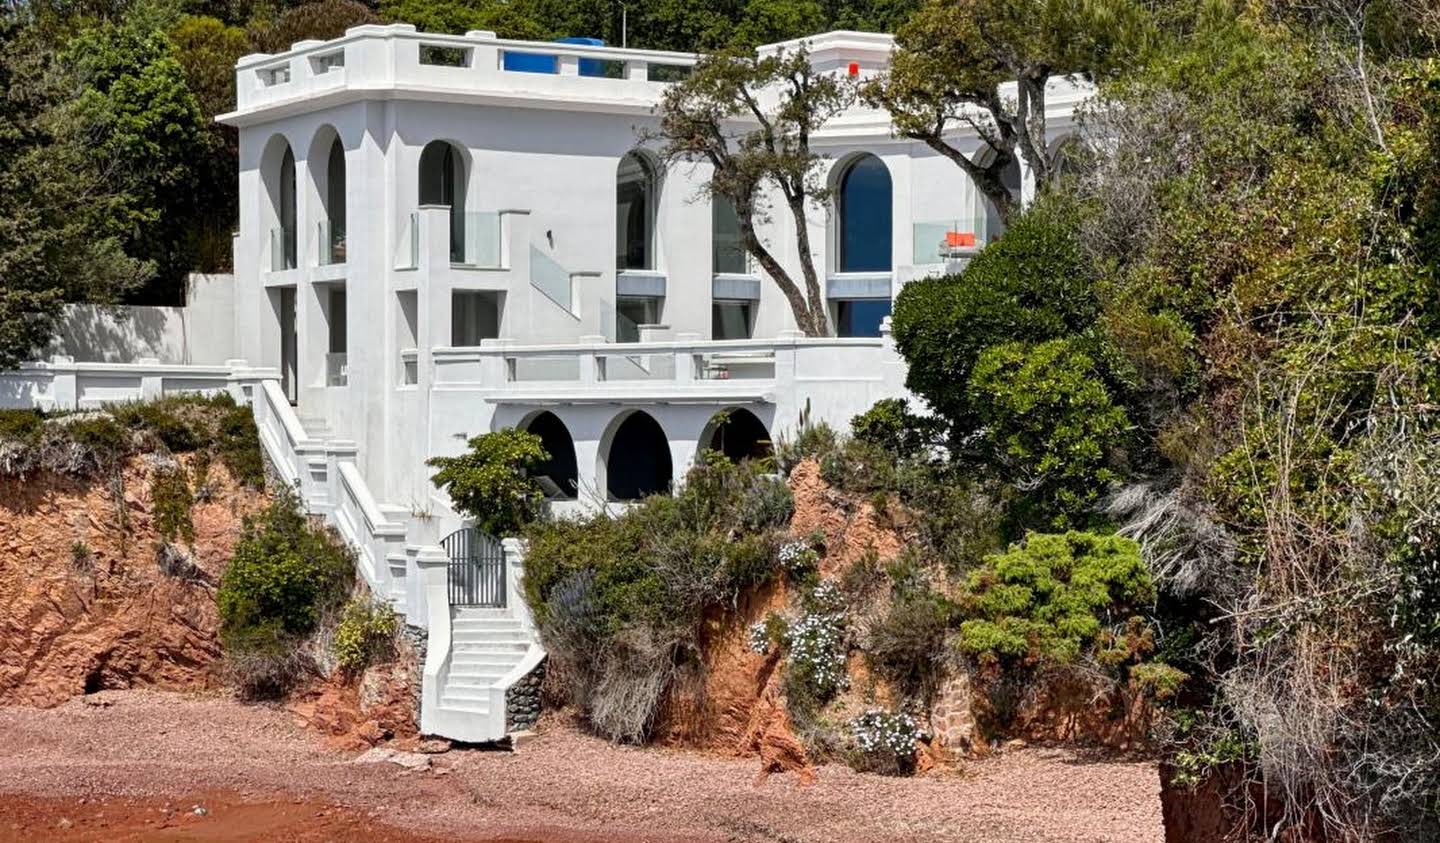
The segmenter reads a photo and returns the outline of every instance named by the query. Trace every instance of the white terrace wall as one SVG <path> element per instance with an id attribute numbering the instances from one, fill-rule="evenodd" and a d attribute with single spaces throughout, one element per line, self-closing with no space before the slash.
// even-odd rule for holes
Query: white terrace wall
<path id="1" fill-rule="evenodd" d="M 149 359 L 165 364 L 219 365 L 236 356 L 236 322 L 234 312 L 234 276 L 227 274 L 193 274 L 188 278 L 186 306 L 104 306 L 85 304 L 67 304 L 56 328 L 56 334 L 45 354 L 46 359 L 62 356 L 81 363 L 132 363 Z"/>

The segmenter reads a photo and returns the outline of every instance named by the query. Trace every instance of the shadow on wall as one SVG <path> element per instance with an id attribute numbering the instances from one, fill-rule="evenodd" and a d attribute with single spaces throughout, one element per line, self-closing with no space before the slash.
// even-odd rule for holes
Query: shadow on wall
<path id="1" fill-rule="evenodd" d="M 187 285 L 187 306 L 178 307 L 72 304 L 65 307 L 46 355 L 64 355 L 80 362 L 131 363 L 143 358 L 155 358 L 165 364 L 218 364 L 234 355 L 233 275 L 192 275 Z"/>

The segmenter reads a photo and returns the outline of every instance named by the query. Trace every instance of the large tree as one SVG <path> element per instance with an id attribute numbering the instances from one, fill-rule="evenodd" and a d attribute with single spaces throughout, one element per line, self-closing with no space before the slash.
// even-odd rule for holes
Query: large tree
<path id="1" fill-rule="evenodd" d="M 73 103 L 67 102 L 65 78 L 55 73 L 48 47 L 30 31 L 0 20 L 0 369 L 8 368 L 39 351 L 47 343 L 63 302 L 73 300 L 114 301 L 149 277 L 154 266 L 126 254 L 123 247 L 125 201 L 115 188 L 117 161 L 98 155 L 88 145 Z"/>
<path id="2" fill-rule="evenodd" d="M 888 70 L 863 87 L 866 101 L 890 111 L 896 133 L 925 143 L 963 169 L 1005 218 L 1019 206 L 1020 198 L 1006 182 L 1005 173 L 1023 158 L 1039 189 L 1051 182 L 1054 160 L 1046 140 L 1046 86 L 1054 75 L 1098 73 L 1109 67 L 1122 51 L 1144 43 L 1145 17 L 1129 0 L 930 0 L 896 31 L 897 47 Z M 983 153 L 973 156 L 954 143 L 955 131 L 968 127 L 986 144 Z"/>
<path id="3" fill-rule="evenodd" d="M 814 71 L 804 47 L 759 57 L 747 51 L 730 51 L 704 56 L 687 79 L 668 88 L 660 104 L 658 129 L 641 134 L 659 143 L 661 156 L 667 163 L 706 162 L 713 170 L 704 192 L 733 206 L 739 221 L 741 245 L 786 296 L 800 329 L 811 337 L 829 334 L 826 303 L 811 248 L 807 212 L 829 198 L 821 173 L 824 157 L 810 148 L 813 134 L 853 100 L 853 88 L 844 78 Z M 793 223 L 801 271 L 799 281 L 782 265 L 758 233 L 758 227 L 774 221 L 772 196 L 776 195 Z"/>

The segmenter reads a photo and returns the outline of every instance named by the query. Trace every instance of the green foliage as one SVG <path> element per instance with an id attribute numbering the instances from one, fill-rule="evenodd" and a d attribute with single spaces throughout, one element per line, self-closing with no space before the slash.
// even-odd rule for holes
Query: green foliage
<path id="1" fill-rule="evenodd" d="M 0 439 L 28 447 L 38 445 L 44 429 L 44 414 L 37 410 L 25 409 L 0 409 Z"/>
<path id="2" fill-rule="evenodd" d="M 743 590 L 757 587 L 776 575 L 775 549 L 778 544 L 781 509 L 755 501 L 774 499 L 773 481 L 752 460 L 734 464 L 712 452 L 692 469 L 677 495 L 649 497 L 614 516 L 602 513 L 580 520 L 533 521 L 525 530 L 529 544 L 523 590 L 559 676 L 566 677 L 568 693 L 596 730 L 614 740 L 634 742 L 645 738 L 661 697 L 678 668 L 696 660 L 702 619 L 708 611 L 733 606 Z"/>
<path id="3" fill-rule="evenodd" d="M 987 664 L 1071 664 L 1102 641 L 1102 632 L 1154 601 L 1156 588 L 1134 541 L 1117 536 L 1078 532 L 1061 534 L 1032 534 L 1006 552 L 988 557 L 983 566 L 969 574 L 963 606 L 967 619 L 960 624 L 958 646 L 961 652 Z"/>
<path id="4" fill-rule="evenodd" d="M 956 607 L 940 594 L 926 589 L 909 589 L 897 595 L 883 616 L 871 625 L 864 649 L 868 662 L 875 673 L 889 681 L 903 694 L 927 702 L 935 692 L 944 673 L 945 639 L 956 615 Z"/>
<path id="5" fill-rule="evenodd" d="M 868 410 L 854 417 L 851 422 L 851 434 L 855 439 L 882 447 L 899 457 L 915 457 L 938 438 L 940 424 L 936 418 L 911 413 L 906 400 L 893 398 L 880 400 Z"/>
<path id="6" fill-rule="evenodd" d="M 245 520 L 244 531 L 216 594 L 221 623 L 220 634 L 229 659 L 258 666 L 243 672 L 242 683 L 250 693 L 274 692 L 285 673 L 275 665 L 289 665 L 303 638 L 314 630 L 323 614 L 339 605 L 353 584 L 354 568 L 351 552 L 332 534 L 311 524 L 299 510 L 293 495 L 286 493 L 276 498 L 260 515 Z"/>
<path id="7" fill-rule="evenodd" d="M 1089 511 L 1117 475 L 1110 466 L 1129 425 L 1124 409 L 1114 404 L 1092 361 L 1075 340 L 1054 340 L 1033 346 L 1012 342 L 988 348 L 977 360 L 971 376 L 970 402 L 977 408 L 992 459 L 1004 469 L 1006 476 L 1026 490 L 1026 507 L 1035 510 L 1028 518 L 1053 528 L 1084 525 Z"/>
<path id="8" fill-rule="evenodd" d="M 1042 342 L 1086 330 L 1098 312 L 1087 263 L 1079 248 L 1073 228 L 1072 208 L 1061 202 L 1043 203 L 1014 221 L 1001 240 L 985 248 L 960 275 L 917 280 L 904 286 L 894 302 L 893 330 L 897 347 L 908 363 L 907 385 L 951 425 L 952 438 L 961 438 L 979 426 L 978 410 L 969 391 L 971 374 L 982 353 L 991 346 L 1011 342 Z"/>
<path id="9" fill-rule="evenodd" d="M 545 495 L 539 483 L 527 474 L 544 464 L 549 457 L 537 435 L 511 428 L 470 438 L 467 452 L 455 457 L 435 457 L 426 464 L 439 470 L 432 476 L 432 482 L 447 492 L 458 510 L 475 518 L 479 529 L 498 536 L 514 535 L 542 513 Z"/>
<path id="10" fill-rule="evenodd" d="M 152 513 L 156 530 L 162 541 L 170 542 L 181 538 L 187 543 L 194 543 L 194 530 L 192 511 L 195 502 L 193 494 L 184 472 L 178 468 L 157 468 L 152 475 L 150 491 Z"/>
<path id="11" fill-rule="evenodd" d="M 386 656 L 394 648 L 394 640 L 399 628 L 399 619 L 393 608 L 383 602 L 356 596 L 345 604 L 334 632 L 333 647 L 337 663 L 341 669 L 351 674 L 358 674 L 373 662 Z"/>

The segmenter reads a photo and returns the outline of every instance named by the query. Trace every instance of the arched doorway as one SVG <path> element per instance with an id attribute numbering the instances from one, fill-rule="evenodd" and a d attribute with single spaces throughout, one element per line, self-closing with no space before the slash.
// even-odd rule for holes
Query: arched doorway
<path id="1" fill-rule="evenodd" d="M 322 264 L 346 263 L 346 175 L 344 149 L 339 138 L 335 137 L 329 146 L 326 158 L 324 189 L 321 193 L 325 216 L 322 225 L 320 244 Z"/>
<path id="2" fill-rule="evenodd" d="M 549 500 L 574 500 L 578 494 L 578 467 L 572 436 L 562 421 L 553 412 L 543 411 L 530 420 L 524 429 L 541 439 L 542 445 L 550 457 L 532 473 L 540 482 Z"/>
<path id="3" fill-rule="evenodd" d="M 673 468 L 668 442 L 663 430 L 653 417 L 643 411 L 636 410 L 627 414 L 615 429 L 605 455 L 606 494 L 612 500 L 634 500 L 654 494 L 669 493 L 673 476 Z"/>
<path id="4" fill-rule="evenodd" d="M 464 222 L 467 176 L 464 156 L 460 149 L 450 142 L 437 140 L 429 143 L 422 151 L 419 168 L 419 204 L 445 206 L 450 208 L 451 250 L 451 260 L 458 263 L 465 262 Z"/>
<path id="5" fill-rule="evenodd" d="M 700 443 L 702 448 L 720 453 L 733 462 L 749 459 L 763 459 L 773 454 L 773 445 L 769 432 L 759 418 L 746 408 L 734 408 L 716 413 L 707 424 Z"/>

